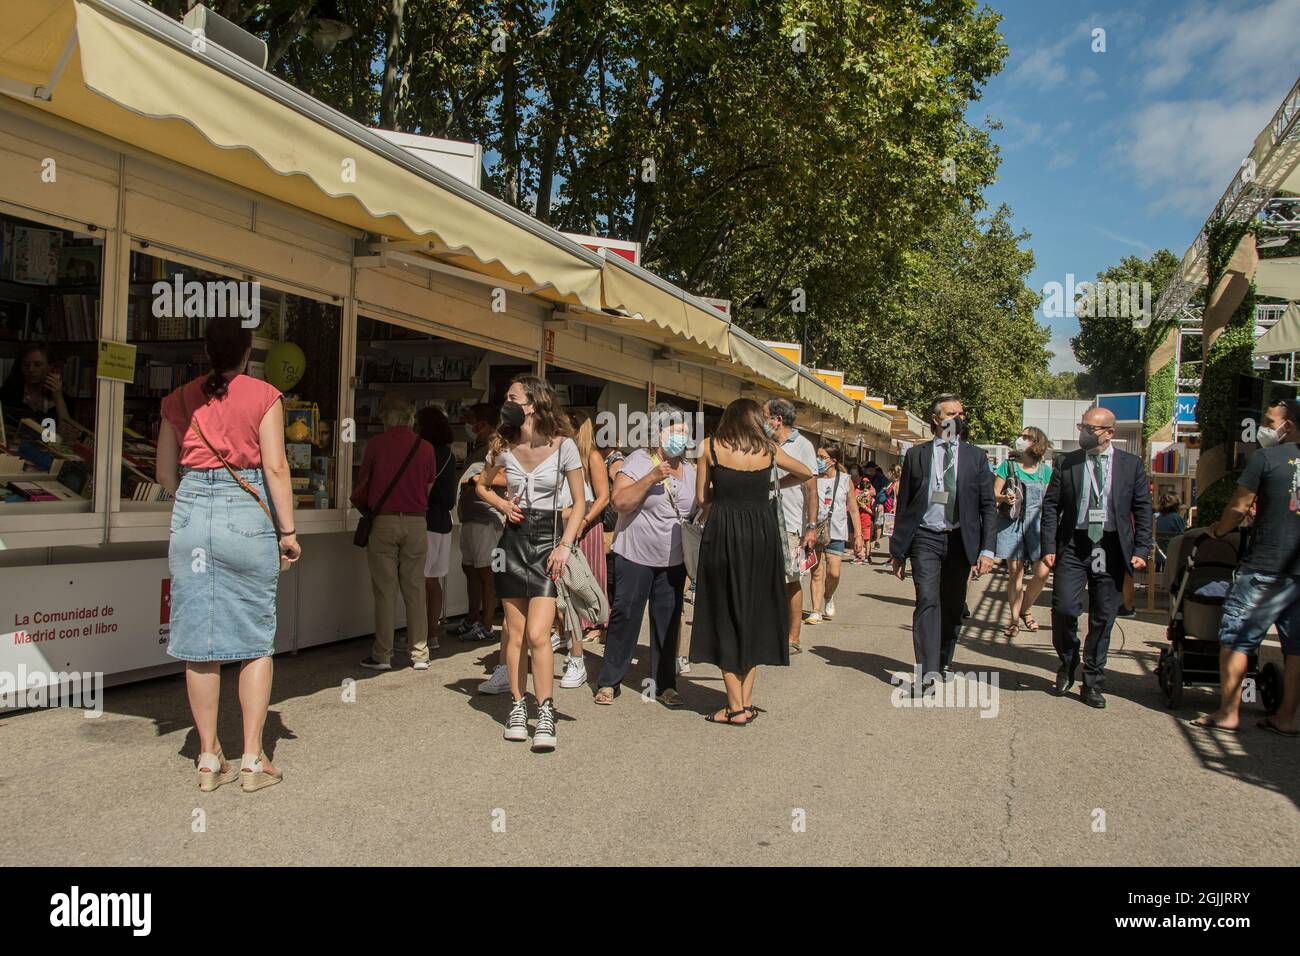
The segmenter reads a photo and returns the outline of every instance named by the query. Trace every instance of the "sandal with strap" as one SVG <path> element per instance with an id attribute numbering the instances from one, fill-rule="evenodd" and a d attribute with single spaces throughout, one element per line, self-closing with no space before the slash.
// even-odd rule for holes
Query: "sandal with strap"
<path id="1" fill-rule="evenodd" d="M 612 705 L 615 699 L 620 695 L 622 689 L 618 686 L 612 687 L 599 687 L 593 698 L 594 703 L 601 705 Z"/>
<path id="2" fill-rule="evenodd" d="M 232 764 L 224 773 L 221 768 L 225 760 L 221 752 L 216 753 L 206 752 L 200 754 L 197 763 L 198 782 L 199 788 L 202 792 L 212 792 L 221 786 L 234 780 L 239 776 L 239 770 Z"/>
<path id="3" fill-rule="evenodd" d="M 1010 639 L 1015 637 L 1018 633 L 1019 628 L 1016 623 L 1012 623 L 1003 629 L 1004 636 Z"/>
<path id="4" fill-rule="evenodd" d="M 1040 626 L 1031 614 L 1021 614 L 1020 619 L 1028 632 L 1039 632 Z"/>
<path id="5" fill-rule="evenodd" d="M 241 779 L 241 786 L 244 792 L 252 792 L 281 783 L 284 774 L 280 771 L 265 771 L 263 761 L 267 759 L 264 752 L 255 755 L 246 753 L 242 756 L 240 773 Z"/>
<path id="6" fill-rule="evenodd" d="M 742 708 L 735 711 L 724 709 L 725 719 L 717 719 L 716 714 L 712 714 L 706 715 L 704 719 L 708 722 L 734 727 L 746 727 L 753 720 L 753 716 L 746 708 Z M 734 720 L 735 717 L 746 714 L 750 714 L 749 719 L 739 722 Z"/>

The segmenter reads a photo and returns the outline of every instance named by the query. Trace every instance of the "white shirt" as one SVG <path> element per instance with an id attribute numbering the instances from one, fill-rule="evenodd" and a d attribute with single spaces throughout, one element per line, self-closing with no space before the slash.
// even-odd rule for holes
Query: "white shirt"
<path id="1" fill-rule="evenodd" d="M 800 483 L 791 487 L 782 488 L 780 492 L 786 533 L 802 536 L 806 521 L 804 513 L 804 485 Z M 792 429 L 790 434 L 780 448 L 787 454 L 805 465 L 816 475 L 816 451 L 811 442 L 796 429 Z M 778 481 L 790 473 L 777 467 Z"/>
<path id="2" fill-rule="evenodd" d="M 949 525 L 945 516 L 945 504 L 932 502 L 934 492 L 944 490 L 944 457 L 943 442 L 936 438 L 932 443 L 932 468 L 927 490 L 927 508 L 922 517 L 921 526 L 933 531 L 946 532 L 960 527 L 960 521 Z M 953 438 L 952 443 L 954 486 L 956 490 L 960 464 L 960 442 Z M 992 558 L 994 555 L 992 551 L 982 550 L 978 556 Z"/>
<path id="3" fill-rule="evenodd" d="M 943 442 L 937 439 L 931 441 L 932 451 L 932 467 L 927 489 L 927 507 L 922 518 L 922 526 L 934 531 L 945 532 L 960 527 L 960 522 L 949 524 L 946 519 L 945 504 L 932 501 L 936 492 L 942 492 L 945 488 L 945 468 Z M 960 457 L 958 440 L 952 439 L 954 482 L 955 489 Z"/>
<path id="4" fill-rule="evenodd" d="M 581 471 L 581 458 L 575 442 L 570 438 L 565 438 L 557 450 L 539 464 L 530 472 L 525 471 L 509 449 L 504 450 L 497 461 L 489 461 L 489 464 L 499 464 L 504 470 L 508 485 L 508 497 L 520 496 L 519 507 L 525 510 L 558 510 L 563 507 L 558 491 L 567 485 L 567 475 L 575 470 Z"/>
<path id="5" fill-rule="evenodd" d="M 849 536 L 849 520 L 847 508 L 848 495 L 851 489 L 851 480 L 841 471 L 835 476 L 817 478 L 818 498 L 818 522 L 824 520 L 829 513 L 831 519 L 829 528 L 830 540 L 848 541 Z M 835 487 L 837 476 L 839 480 L 838 488 Z"/>
<path id="6" fill-rule="evenodd" d="M 1086 530 L 1088 526 L 1088 506 L 1091 499 L 1091 491 L 1095 477 L 1094 469 L 1096 459 L 1101 458 L 1104 475 L 1104 485 L 1100 490 L 1102 494 L 1102 506 L 1107 510 L 1103 531 L 1114 531 L 1116 527 L 1112 502 L 1114 446 L 1109 444 L 1105 450 L 1097 454 L 1087 454 L 1084 461 L 1081 482 L 1082 487 L 1075 530 Z"/>

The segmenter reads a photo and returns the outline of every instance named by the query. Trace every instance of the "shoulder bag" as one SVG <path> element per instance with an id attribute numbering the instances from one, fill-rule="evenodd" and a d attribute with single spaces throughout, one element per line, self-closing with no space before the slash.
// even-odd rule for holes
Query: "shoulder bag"
<path id="1" fill-rule="evenodd" d="M 830 507 L 826 518 L 817 522 L 815 543 L 817 547 L 824 550 L 830 543 L 830 526 L 833 515 L 836 497 L 841 476 L 841 470 L 837 468 L 836 476 L 833 484 Z"/>
<path id="2" fill-rule="evenodd" d="M 698 506 L 693 507 L 689 515 L 682 515 L 678 506 L 676 497 L 672 490 L 670 478 L 664 478 L 661 483 L 677 516 L 681 532 L 683 559 L 688 577 L 695 581 L 697 573 L 704 526 L 695 520 L 699 512 Z M 656 451 L 651 454 L 651 460 L 656 465 L 662 460 Z"/>
<path id="3" fill-rule="evenodd" d="M 191 418 L 191 427 L 206 446 L 221 463 L 240 486 L 255 499 L 270 521 L 278 541 L 281 536 L 278 526 L 267 505 L 255 488 L 237 473 L 222 455 L 206 438 L 198 424 L 196 418 Z M 281 555 L 279 559 L 279 571 L 283 573 L 288 570 L 292 563 L 289 559 Z"/>
<path id="4" fill-rule="evenodd" d="M 998 512 L 1004 518 L 1014 521 L 1020 516 L 1023 505 L 1025 491 L 1023 482 L 1018 476 L 1015 463 L 1007 459 L 1008 474 L 1004 482 L 1003 495 L 1009 491 L 1014 494 L 1014 499 L 1010 504 L 1000 501 L 996 504 Z"/>
<path id="5" fill-rule="evenodd" d="M 355 546 L 363 548 L 367 547 L 374 519 L 378 514 L 397 483 L 413 458 L 423 439 L 417 435 L 415 441 L 408 452 L 406 457 L 372 509 L 357 508 L 362 513 L 353 537 L 353 542 Z"/>

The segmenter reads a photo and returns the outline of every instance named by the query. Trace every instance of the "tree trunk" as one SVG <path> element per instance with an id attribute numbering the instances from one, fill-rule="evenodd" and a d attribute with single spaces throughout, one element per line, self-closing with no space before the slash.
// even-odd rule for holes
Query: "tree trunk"
<path id="1" fill-rule="evenodd" d="M 395 129 L 396 115 L 400 92 L 400 85 L 398 81 L 398 58 L 405 10 L 406 0 L 390 0 L 388 37 L 385 49 L 385 64 L 381 92 L 380 127 L 389 130 Z"/>

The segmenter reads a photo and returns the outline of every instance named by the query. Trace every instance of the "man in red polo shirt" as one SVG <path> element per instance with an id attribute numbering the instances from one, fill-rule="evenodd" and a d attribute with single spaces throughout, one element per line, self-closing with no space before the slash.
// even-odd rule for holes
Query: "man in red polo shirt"
<path id="1" fill-rule="evenodd" d="M 426 615 L 424 568 L 427 542 L 425 517 L 429 493 L 436 476 L 436 459 L 433 447 L 414 433 L 415 410 L 409 401 L 391 392 L 383 401 L 382 412 L 385 431 L 367 442 L 363 455 L 358 486 L 360 495 L 353 498 L 375 515 L 367 546 L 375 610 L 375 634 L 371 653 L 360 665 L 373 670 L 390 670 L 394 637 L 394 604 L 399 587 L 405 605 L 408 641 L 413 668 L 426 671 L 429 665 L 428 626 Z"/>

